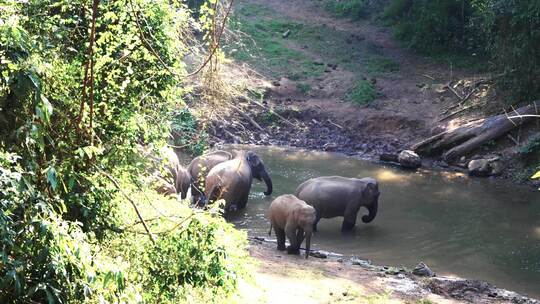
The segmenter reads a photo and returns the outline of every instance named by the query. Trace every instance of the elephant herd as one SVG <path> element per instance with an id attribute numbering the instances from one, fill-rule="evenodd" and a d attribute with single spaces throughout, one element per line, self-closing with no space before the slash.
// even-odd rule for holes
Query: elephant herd
<path id="1" fill-rule="evenodd" d="M 369 177 L 363 178 L 350 178 L 338 176 L 316 177 L 308 180 L 298 186 L 294 194 L 287 194 L 279 196 L 272 201 L 268 211 L 268 215 L 271 225 L 269 233 L 274 230 L 277 240 L 277 250 L 286 250 L 290 254 L 299 254 L 300 246 L 305 238 L 306 242 L 306 259 L 309 254 L 312 233 L 317 230 L 317 224 L 321 218 L 344 217 L 341 231 L 350 231 L 355 226 L 358 212 L 362 206 L 368 209 L 369 213 L 361 218 L 364 223 L 370 223 L 377 215 L 379 194 L 378 183 L 375 179 Z M 265 182 L 267 189 L 264 194 L 268 196 L 274 191 L 272 181 L 260 157 L 252 151 L 236 151 L 232 153 L 220 150 L 208 153 L 194 158 L 186 169 L 182 166 L 173 150 L 167 150 L 166 155 L 168 168 L 173 178 L 172 193 L 178 194 L 185 200 L 190 190 L 194 206 L 203 207 L 219 200 L 225 200 L 225 212 L 244 209 L 247 204 L 253 178 Z M 285 248 L 285 237 L 289 240 L 290 245 Z"/>

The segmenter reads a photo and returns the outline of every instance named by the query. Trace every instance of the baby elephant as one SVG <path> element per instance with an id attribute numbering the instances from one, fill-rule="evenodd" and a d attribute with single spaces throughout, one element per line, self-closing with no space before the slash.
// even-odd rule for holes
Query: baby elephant
<path id="1" fill-rule="evenodd" d="M 290 245 L 287 249 L 288 254 L 299 254 L 300 245 L 306 237 L 306 259 L 308 258 L 310 249 L 310 241 L 313 227 L 316 217 L 316 213 L 315 209 L 293 195 L 288 194 L 279 196 L 271 203 L 268 214 L 271 224 L 269 236 L 273 226 L 277 239 L 277 249 L 281 251 L 285 249 L 285 235 L 289 239 Z"/>

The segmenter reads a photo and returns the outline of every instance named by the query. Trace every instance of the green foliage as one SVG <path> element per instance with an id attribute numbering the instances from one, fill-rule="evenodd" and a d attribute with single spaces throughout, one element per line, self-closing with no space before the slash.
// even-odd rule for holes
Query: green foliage
<path id="1" fill-rule="evenodd" d="M 540 89 L 536 84 L 540 79 L 540 3 L 536 1 L 474 0 L 449 0 L 431 1 L 393 0 L 387 7 L 382 17 L 395 25 L 396 35 L 409 46 L 426 53 L 434 55 L 455 56 L 458 64 L 469 67 L 471 62 L 478 62 L 482 59 L 492 59 L 491 71 L 504 75 L 497 80 L 500 90 L 513 103 L 524 101 L 528 102 L 540 96 Z"/>
<path id="2" fill-rule="evenodd" d="M 230 238 L 226 233 L 234 234 L 233 228 L 222 230 L 225 224 L 216 219 L 206 223 L 197 218 L 190 220 L 186 228 L 175 231 L 165 237 L 160 238 L 155 246 L 148 243 L 147 253 L 145 262 L 148 274 L 143 277 L 143 286 L 152 299 L 157 299 L 161 303 L 174 303 L 183 290 L 178 288 L 188 286 L 198 288 L 202 287 L 208 289 L 212 292 L 221 292 L 230 293 L 236 286 L 236 274 L 235 264 L 229 261 L 230 245 L 225 244 L 224 239 Z"/>
<path id="3" fill-rule="evenodd" d="M 185 6 L 164 0 L 99 1 L 93 57 L 94 93 L 92 105 L 89 98 L 90 82 L 86 81 L 86 99 L 82 93 L 86 65 L 90 60 L 88 47 L 92 10 L 92 1 L 27 1 L 5 0 L 0 7 L 0 160 L 0 302 L 29 303 L 113 303 L 159 302 L 149 270 L 156 265 L 144 264 L 138 260 L 143 252 L 157 258 L 158 252 L 139 237 L 131 237 L 120 227 L 141 225 L 132 222 L 136 216 L 123 217 L 131 208 L 105 173 L 128 189 L 150 186 L 144 183 L 153 165 L 143 151 L 156 154 L 170 133 L 172 110 L 182 104 L 183 85 L 178 75 L 185 73 L 183 59 L 187 48 L 183 43 L 182 35 L 193 22 Z M 183 274 L 183 280 L 177 282 L 179 288 L 199 288 L 202 297 L 207 287 L 213 293 L 230 291 L 236 278 L 231 275 L 235 260 L 225 260 L 224 252 L 240 245 L 237 238 L 224 247 L 218 234 L 232 229 L 220 219 L 214 219 L 211 215 L 201 214 L 196 225 L 186 220 L 188 237 L 169 227 L 171 233 L 157 239 L 161 249 L 180 241 L 179 250 L 161 256 L 165 261 L 190 257 L 183 249 L 197 252 L 197 263 L 191 265 L 195 270 Z M 172 128 L 197 131 L 199 126 L 188 112 L 176 115 Z M 195 152 L 201 149 L 202 141 L 192 147 Z M 216 280 L 216 268 L 223 277 L 222 281 Z M 191 240 L 198 232 L 202 238 Z M 125 232 L 117 236 L 109 231 Z M 115 247 L 118 242 L 128 246 Z M 137 251 L 139 256 L 130 256 Z"/>
<path id="4" fill-rule="evenodd" d="M 66 302 L 87 296 L 91 293 L 90 285 L 94 274 L 91 264 L 90 247 L 79 224 L 62 220 L 58 215 L 58 209 L 62 210 L 66 206 L 57 198 L 48 198 L 38 191 L 28 178 L 34 172 L 25 172 L 19 164 L 21 159 L 13 154 L 0 151 L 0 207 L 2 211 L 0 215 L 0 251 L 1 257 L 0 266 L 0 302 L 7 303 L 15 299 L 17 303 L 38 302 L 46 302 L 51 303 Z"/>
<path id="5" fill-rule="evenodd" d="M 283 33 L 289 29 L 292 33 L 297 33 L 303 29 L 304 25 L 280 19 L 261 19 L 252 17 L 261 17 L 272 13 L 261 8 L 261 6 L 251 5 L 246 5 L 239 10 L 238 16 L 234 18 L 231 24 L 231 29 L 240 31 L 250 36 L 248 38 L 242 39 L 237 47 L 232 48 L 231 46 L 226 47 L 225 51 L 237 60 L 249 63 L 261 68 L 262 71 L 269 76 L 276 77 L 284 76 L 294 80 L 298 80 L 317 76 L 322 74 L 324 70 L 324 66 L 318 65 L 312 60 L 306 57 L 302 52 L 288 48 L 286 44 L 287 40 L 282 37 Z"/>
<path id="6" fill-rule="evenodd" d="M 197 156 L 202 154 L 207 149 L 207 134 L 194 115 L 190 112 L 188 108 L 185 108 L 174 112 L 171 124 L 171 134 L 173 137 L 173 145 L 184 148 L 186 150 L 191 154 Z"/>
<path id="7" fill-rule="evenodd" d="M 377 97 L 377 93 L 373 85 L 369 81 L 365 80 L 359 80 L 351 90 L 348 94 L 348 99 L 353 102 L 359 105 L 366 105 L 373 101 Z"/>
<path id="8" fill-rule="evenodd" d="M 524 146 L 520 147 L 519 152 L 520 153 L 526 155 L 531 155 L 536 154 L 540 155 L 540 136 L 537 136 L 532 139 Z"/>
<path id="9" fill-rule="evenodd" d="M 311 86 L 309 84 L 305 83 L 297 83 L 296 87 L 302 94 L 306 95 L 311 90 Z"/>
<path id="10" fill-rule="evenodd" d="M 327 10 L 338 16 L 343 17 L 350 17 L 354 19 L 358 19 L 367 15 L 368 11 L 368 1 L 364 0 L 342 0 L 338 1 L 334 0 L 328 0 L 324 1 L 324 5 Z"/>
<path id="11" fill-rule="evenodd" d="M 365 69 L 368 73 L 375 74 L 394 72 L 399 71 L 400 66 L 397 62 L 391 59 L 380 56 L 375 56 L 368 58 L 365 62 Z"/>

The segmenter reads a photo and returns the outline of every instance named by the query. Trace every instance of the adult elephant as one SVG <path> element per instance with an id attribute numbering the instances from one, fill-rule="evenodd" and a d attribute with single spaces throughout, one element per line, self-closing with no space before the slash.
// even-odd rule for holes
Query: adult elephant
<path id="1" fill-rule="evenodd" d="M 273 189 L 272 181 L 266 170 L 262 161 L 258 155 L 250 150 L 246 152 L 238 152 L 233 160 L 226 161 L 221 163 L 212 168 L 206 178 L 205 189 L 205 194 L 208 202 L 212 202 L 220 199 L 224 199 L 226 203 L 225 208 L 226 211 L 245 208 L 251 187 L 253 178 L 266 182 L 267 189 L 263 194 L 270 195 Z"/>
<path id="2" fill-rule="evenodd" d="M 198 205 L 203 200 L 202 196 L 204 193 L 204 186 L 206 181 L 206 177 L 210 170 L 217 165 L 224 162 L 232 159 L 233 155 L 226 151 L 221 150 L 217 150 L 197 157 L 192 160 L 187 169 L 187 171 L 191 177 L 191 193 L 193 197 L 195 205 Z"/>
<path id="3" fill-rule="evenodd" d="M 378 199 L 380 194 L 378 188 L 378 182 L 374 179 L 369 177 L 360 179 L 335 176 L 330 176 L 326 177 L 320 177 L 311 179 L 301 184 L 296 190 L 296 196 L 301 200 L 314 207 L 316 211 L 316 218 L 312 229 L 317 232 L 317 224 L 320 218 L 331 218 L 339 216 L 343 216 L 342 231 L 349 231 L 355 226 L 358 212 L 362 206 L 368 209 L 369 214 L 362 217 L 363 223 L 369 223 L 376 217 L 378 209 Z"/>

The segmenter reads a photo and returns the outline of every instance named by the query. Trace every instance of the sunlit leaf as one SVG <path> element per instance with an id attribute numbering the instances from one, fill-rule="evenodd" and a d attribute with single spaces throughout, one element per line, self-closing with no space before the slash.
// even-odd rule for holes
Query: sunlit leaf
<path id="1" fill-rule="evenodd" d="M 537 172 L 537 173 L 532 176 L 532 179 L 539 179 L 540 177 L 540 171 Z"/>
<path id="2" fill-rule="evenodd" d="M 47 171 L 47 180 L 51 186 L 53 190 L 57 190 L 56 189 L 58 185 L 57 174 L 55 169 L 53 168 L 55 167 L 49 167 Z"/>

